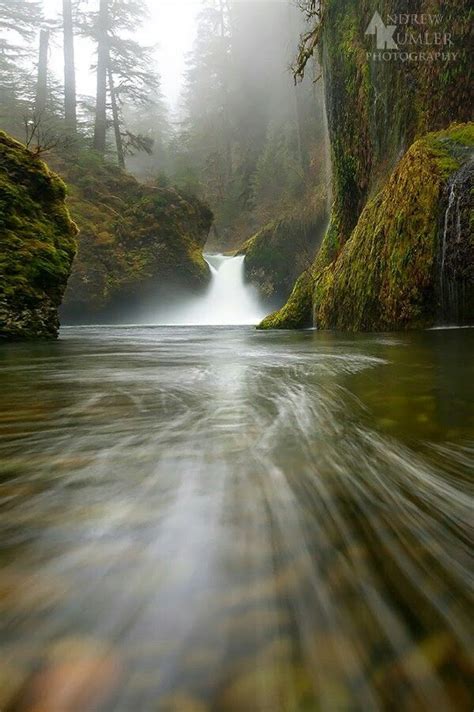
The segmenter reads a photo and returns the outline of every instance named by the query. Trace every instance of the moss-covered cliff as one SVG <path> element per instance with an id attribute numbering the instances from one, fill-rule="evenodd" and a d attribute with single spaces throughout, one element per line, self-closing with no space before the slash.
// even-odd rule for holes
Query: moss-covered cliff
<path id="1" fill-rule="evenodd" d="M 328 120 L 332 157 L 334 202 L 331 227 L 326 240 L 325 250 L 331 259 L 350 235 L 369 197 L 382 187 L 398 161 L 416 139 L 429 132 L 444 129 L 454 122 L 461 123 L 472 120 L 470 73 L 470 46 L 472 11 L 467 0 L 455 0 L 449 4 L 439 0 L 382 0 L 323 0 L 323 14 L 320 52 L 324 75 Z M 402 15 L 406 23 L 396 25 L 394 40 L 405 42 L 412 37 L 416 43 L 400 45 L 400 53 L 381 54 L 376 47 L 375 37 L 365 34 L 371 20 L 377 10 L 387 25 Z M 425 54 L 448 50 L 457 56 L 449 59 L 426 59 Z M 424 42 L 433 42 L 435 32 L 449 44 L 435 46 Z M 412 62 L 399 59 L 402 51 L 414 51 Z"/>
<path id="2" fill-rule="evenodd" d="M 91 153 L 69 163 L 56 159 L 57 168 L 65 178 L 69 187 L 68 205 L 80 229 L 78 251 L 61 312 L 66 322 L 100 321 L 136 309 L 148 294 L 161 294 L 162 298 L 174 287 L 180 290 L 199 290 L 209 281 L 209 269 L 201 254 L 212 222 L 212 213 L 203 203 L 170 187 L 139 183 L 135 178 L 113 166 L 102 162 Z"/>
<path id="3" fill-rule="evenodd" d="M 77 229 L 70 216 L 65 204 L 66 190 L 64 183 L 47 168 L 46 164 L 21 144 L 0 131 L 0 337 L 16 339 L 25 338 L 53 338 L 57 336 L 59 325 L 57 312 L 66 286 L 76 248 L 75 236 Z"/>
<path id="4" fill-rule="evenodd" d="M 368 0 L 325 0 L 322 4 L 320 51 L 324 72 L 333 172 L 333 206 L 330 225 L 314 264 L 307 274 L 313 284 L 310 304 L 305 296 L 299 304 L 296 290 L 289 300 L 301 315 L 300 325 L 314 323 L 319 327 L 352 329 L 407 328 L 433 323 L 442 318 L 444 296 L 437 290 L 440 231 L 439 221 L 445 213 L 447 195 L 458 171 L 462 169 L 465 183 L 471 170 L 468 155 L 470 139 L 466 134 L 451 137 L 451 143 L 466 146 L 463 151 L 449 149 L 449 137 L 427 137 L 428 133 L 445 129 L 454 122 L 463 123 L 471 119 L 469 47 L 471 13 L 466 0 L 446 4 L 435 0 L 419 0 L 415 3 L 400 3 L 390 0 L 377 4 Z M 415 38 L 427 31 L 432 42 L 435 31 L 447 45 L 425 47 L 426 35 L 413 47 L 401 47 L 416 50 L 413 60 L 404 61 L 397 55 L 379 59 L 376 52 L 375 39 L 364 34 L 376 9 L 384 19 L 407 13 L 407 24 L 398 28 L 395 40 L 405 40 L 400 31 Z M 461 276 L 458 268 L 454 279 L 449 277 L 451 291 L 468 290 L 471 271 L 468 265 Z M 265 320 L 261 326 L 286 328 L 286 308 Z M 423 277 L 409 268 L 412 256 L 424 253 Z M 464 259 L 471 259 L 468 227 L 460 231 Z M 467 306 L 449 309 L 446 318 L 466 318 Z M 418 53 L 451 52 L 451 56 L 427 59 Z M 389 261 L 392 277 L 381 274 Z M 436 162 L 433 152 L 438 151 L 445 156 Z M 383 302 L 379 313 L 369 306 Z M 364 254 L 365 267 L 359 257 L 359 250 Z M 429 268 L 427 246 L 430 239 Z"/>

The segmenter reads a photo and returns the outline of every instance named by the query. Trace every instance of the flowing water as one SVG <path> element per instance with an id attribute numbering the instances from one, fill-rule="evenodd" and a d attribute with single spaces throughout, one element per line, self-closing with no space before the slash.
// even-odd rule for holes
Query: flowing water
<path id="1" fill-rule="evenodd" d="M 211 272 L 211 279 L 208 289 L 204 294 L 197 298 L 193 296 L 183 302 L 174 305 L 166 305 L 165 309 L 158 315 L 152 314 L 152 322 L 164 325 L 202 325 L 206 326 L 215 325 L 256 325 L 264 318 L 268 311 L 259 301 L 256 289 L 252 285 L 245 283 L 244 268 L 244 256 L 226 256 L 219 254 L 213 255 L 204 255 Z"/>
<path id="2" fill-rule="evenodd" d="M 440 245 L 439 268 L 439 318 L 441 323 L 468 324 L 472 321 L 473 284 L 468 267 L 472 262 L 473 248 L 471 244 L 466 248 L 462 238 L 463 233 L 470 234 L 471 230 L 470 223 L 472 212 L 472 177 L 474 173 L 474 158 L 470 158 L 454 175 L 445 190 L 444 200 L 446 206 L 439 237 Z"/>
<path id="3" fill-rule="evenodd" d="M 249 327 L 95 328 L 65 328 L 58 343 L 3 345 L 0 354 L 1 439 L 0 512 L 0 708 L 5 712 L 110 712 L 268 712 L 469 710 L 472 706 L 469 653 L 472 649 L 470 533 L 474 428 L 474 329 L 450 330 L 398 335 L 345 336 L 314 332 L 260 333 Z"/>

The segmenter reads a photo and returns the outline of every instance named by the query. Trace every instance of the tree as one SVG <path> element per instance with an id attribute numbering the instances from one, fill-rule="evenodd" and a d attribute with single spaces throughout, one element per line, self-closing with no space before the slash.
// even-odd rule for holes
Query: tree
<path id="1" fill-rule="evenodd" d="M 41 29 L 40 34 L 38 66 L 35 106 L 35 114 L 38 116 L 42 116 L 45 112 L 47 100 L 48 78 L 48 58 L 49 36 L 49 29 Z"/>
<path id="2" fill-rule="evenodd" d="M 36 91 L 36 81 L 32 75 L 30 62 L 33 62 L 33 54 L 30 48 L 42 20 L 41 3 L 36 0 L 0 0 L 0 115 L 3 127 L 13 133 L 20 134 L 24 114 L 33 105 Z"/>
<path id="3" fill-rule="evenodd" d="M 196 41 L 189 58 L 186 79 L 185 99 L 186 117 L 183 128 L 187 135 L 193 158 L 206 186 L 208 195 L 213 202 L 223 201 L 233 179 L 233 159 L 232 152 L 234 127 L 231 119 L 233 98 L 232 55 L 232 31 L 230 5 L 223 0 L 210 0 L 199 14 Z"/>
<path id="4" fill-rule="evenodd" d="M 323 0 L 299 0 L 298 5 L 305 17 L 307 28 L 300 35 L 297 57 L 292 66 L 293 74 L 296 82 L 303 80 L 308 62 L 313 58 L 320 39 L 324 21 L 324 13 L 325 5 Z"/>
<path id="5" fill-rule="evenodd" d="M 145 112 L 141 105 L 135 105 L 127 102 L 122 105 L 121 119 L 125 128 L 125 136 L 122 128 L 122 139 L 124 144 L 124 152 L 127 157 L 127 165 L 133 173 L 143 178 L 152 179 L 158 175 L 171 170 L 172 155 L 176 155 L 177 145 L 171 146 L 174 137 L 174 133 L 169 121 L 167 107 L 159 88 L 149 89 L 146 104 Z M 136 144 L 132 137 L 139 139 L 140 143 Z"/>
<path id="6" fill-rule="evenodd" d="M 177 178 L 200 176 L 200 192 L 210 203 L 215 215 L 222 247 L 232 247 L 276 215 L 296 209 L 305 202 L 305 194 L 315 182 L 314 169 L 319 165 L 316 159 L 322 144 L 322 97 L 315 98 L 315 87 L 310 79 L 295 86 L 290 69 L 300 33 L 305 29 L 304 19 L 293 0 L 281 2 L 241 2 L 237 0 L 207 0 L 198 17 L 197 35 L 187 66 L 184 106 L 185 114 L 180 133 Z"/>
<path id="7" fill-rule="evenodd" d="M 152 57 L 149 49 L 130 39 L 124 38 L 117 34 L 111 36 L 109 58 L 108 73 L 113 125 L 119 165 L 125 166 L 125 150 L 148 150 L 149 144 L 143 136 L 135 135 L 125 128 L 122 108 L 126 106 L 145 108 L 149 111 L 153 104 L 152 95 L 159 92 L 159 79 L 156 73 L 148 69 L 152 64 Z"/>
<path id="8" fill-rule="evenodd" d="M 11 33 L 21 37 L 22 39 L 31 41 L 42 18 L 41 3 L 37 0 L 0 0 L 0 30 L 2 34 Z"/>
<path id="9" fill-rule="evenodd" d="M 143 3 L 136 0 L 100 0 L 99 12 L 83 16 L 82 31 L 97 43 L 97 82 L 94 139 L 93 146 L 103 156 L 106 151 L 107 129 L 109 125 L 113 126 L 119 166 L 124 166 L 127 146 L 139 150 L 147 149 L 149 142 L 127 130 L 124 125 L 122 109 L 126 104 L 132 106 L 150 106 L 150 93 L 159 89 L 159 77 L 150 68 L 153 63 L 150 49 L 141 45 L 129 37 L 143 21 L 146 16 Z M 108 119 L 108 109 L 111 115 L 111 123 Z"/>
<path id="10" fill-rule="evenodd" d="M 120 123 L 120 117 L 116 91 L 114 81 L 113 73 L 109 64 L 108 73 L 109 89 L 110 95 L 114 130 L 118 161 L 119 167 L 124 168 L 125 166 L 125 158 Z"/>
<path id="11" fill-rule="evenodd" d="M 65 123 L 68 132 L 75 136 L 77 129 L 77 111 L 76 88 L 75 66 L 74 51 L 74 39 L 72 9 L 72 4 L 71 0 L 63 0 L 63 40 L 64 62 L 64 103 Z"/>
<path id="12" fill-rule="evenodd" d="M 96 105 L 93 148 L 104 156 L 106 148 L 107 116 L 107 75 L 109 60 L 109 4 L 110 0 L 100 0 L 100 7 L 96 23 L 94 28 L 95 38 L 97 42 L 96 94 Z"/>

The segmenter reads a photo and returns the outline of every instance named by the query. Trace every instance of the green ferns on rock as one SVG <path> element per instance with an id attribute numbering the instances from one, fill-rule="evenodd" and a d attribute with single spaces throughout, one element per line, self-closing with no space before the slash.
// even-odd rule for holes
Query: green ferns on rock
<path id="1" fill-rule="evenodd" d="M 32 338 L 53 338 L 57 336 L 59 325 L 57 310 L 65 290 L 76 248 L 76 226 L 71 219 L 65 204 L 66 190 L 64 183 L 47 168 L 46 164 L 24 146 L 4 133 L 0 131 L 0 337 L 13 339 Z"/>

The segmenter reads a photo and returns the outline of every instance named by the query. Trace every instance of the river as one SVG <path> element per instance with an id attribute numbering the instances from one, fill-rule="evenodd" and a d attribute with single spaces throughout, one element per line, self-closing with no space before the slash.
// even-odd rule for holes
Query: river
<path id="1" fill-rule="evenodd" d="M 468 650 L 473 650 L 469 592 L 472 575 L 469 547 L 474 441 L 474 329 L 451 329 L 392 335 L 338 335 L 313 331 L 260 333 L 249 327 L 138 327 L 65 327 L 58 342 L 2 345 L 0 356 L 0 514 L 0 707 L 3 711 L 288 712 L 395 710 L 470 710 Z"/>

